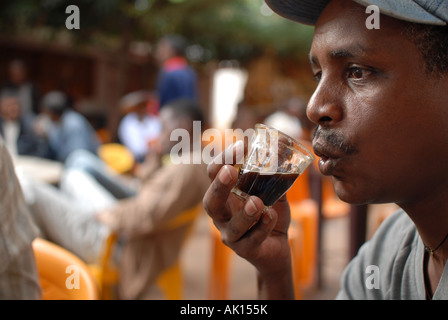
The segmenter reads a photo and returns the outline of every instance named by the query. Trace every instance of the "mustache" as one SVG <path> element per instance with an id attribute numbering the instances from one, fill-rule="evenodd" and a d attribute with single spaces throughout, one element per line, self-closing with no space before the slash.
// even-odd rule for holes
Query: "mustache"
<path id="1" fill-rule="evenodd" d="M 313 140 L 318 139 L 322 140 L 327 144 L 346 155 L 350 155 L 354 154 L 358 152 L 357 146 L 349 142 L 347 138 L 336 132 L 319 127 L 314 131 Z"/>

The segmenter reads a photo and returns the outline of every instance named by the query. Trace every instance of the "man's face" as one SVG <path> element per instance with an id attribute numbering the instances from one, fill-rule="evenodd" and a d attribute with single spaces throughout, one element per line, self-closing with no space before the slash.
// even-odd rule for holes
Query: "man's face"
<path id="1" fill-rule="evenodd" d="M 159 64 L 163 64 L 165 61 L 174 56 L 174 53 L 172 48 L 168 41 L 164 40 L 161 40 L 158 44 L 156 50 L 155 57 Z"/>
<path id="2" fill-rule="evenodd" d="M 332 176 L 336 192 L 342 200 L 352 203 L 371 203 L 392 202 L 403 204 L 418 201 L 434 192 L 434 188 L 445 188 L 448 180 L 448 168 L 446 161 L 448 154 L 448 77 L 441 78 L 431 77 L 426 73 L 422 56 L 414 44 L 402 34 L 403 22 L 381 15 L 379 30 L 369 30 L 364 26 L 368 16 L 364 8 L 351 1 L 333 0 L 324 11 L 317 23 L 310 55 L 313 72 L 318 80 L 318 85 L 309 103 L 307 110 L 308 117 L 318 125 L 313 144 L 314 150 L 320 158 L 320 169 L 323 174 Z"/>
<path id="3" fill-rule="evenodd" d="M 20 104 L 18 99 L 13 97 L 4 98 L 0 100 L 0 115 L 3 119 L 8 120 L 18 120 L 20 117 Z"/>
<path id="4" fill-rule="evenodd" d="M 161 109 L 159 116 L 161 124 L 161 132 L 159 136 L 157 149 L 160 154 L 169 154 L 173 148 L 179 141 L 175 140 L 171 141 L 170 139 L 172 131 L 179 129 L 184 129 L 190 131 L 187 120 L 182 120 L 170 107 L 166 107 Z"/>

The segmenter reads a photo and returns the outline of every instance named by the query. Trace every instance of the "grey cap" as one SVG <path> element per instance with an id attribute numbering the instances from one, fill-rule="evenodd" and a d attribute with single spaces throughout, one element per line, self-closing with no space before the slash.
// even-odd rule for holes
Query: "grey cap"
<path id="1" fill-rule="evenodd" d="M 401 20 L 417 23 L 445 26 L 448 22 L 448 0 L 352 0 L 364 6 L 375 5 L 379 8 L 381 13 Z M 270 8 L 279 15 L 291 20 L 305 24 L 314 25 L 327 4 L 331 1 L 329 0 L 265 0 Z"/>

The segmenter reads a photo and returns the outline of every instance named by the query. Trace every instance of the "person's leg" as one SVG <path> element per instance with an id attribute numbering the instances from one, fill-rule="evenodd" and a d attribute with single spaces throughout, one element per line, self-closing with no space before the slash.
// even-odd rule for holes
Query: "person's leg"
<path id="1" fill-rule="evenodd" d="M 79 169 L 65 169 L 60 181 L 60 190 L 70 198 L 74 202 L 84 209 L 85 211 L 95 213 L 113 205 L 117 202 L 117 200 L 112 193 L 87 172 Z"/>
<path id="2" fill-rule="evenodd" d="M 68 169 L 77 169 L 85 171 L 91 175 L 113 195 L 118 199 L 122 199 L 134 196 L 136 195 L 136 191 L 130 187 L 126 185 L 116 177 L 116 174 L 97 156 L 85 150 L 76 150 L 70 154 L 65 163 L 65 167 Z"/>
<path id="3" fill-rule="evenodd" d="M 22 178 L 21 181 L 23 192 L 30 207 L 32 216 L 39 227 L 44 237 L 74 253 L 88 263 L 93 263 L 97 261 L 102 251 L 105 241 L 110 233 L 109 228 L 97 221 L 94 217 L 96 211 L 88 208 L 88 205 L 81 205 L 79 201 L 75 201 L 66 194 L 52 186 L 38 181 L 27 178 Z"/>

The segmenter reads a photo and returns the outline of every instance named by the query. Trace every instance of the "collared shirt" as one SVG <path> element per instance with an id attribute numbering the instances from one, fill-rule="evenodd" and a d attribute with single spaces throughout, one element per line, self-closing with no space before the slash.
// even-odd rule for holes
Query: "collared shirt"
<path id="1" fill-rule="evenodd" d="M 5 143 L 11 155 L 13 156 L 18 154 L 17 146 L 17 142 L 19 137 L 20 127 L 20 125 L 18 121 L 5 121 L 3 126 L 4 136 Z"/>
<path id="2" fill-rule="evenodd" d="M 125 116 L 120 123 L 118 130 L 119 137 L 123 144 L 129 149 L 136 159 L 140 161 L 144 159 L 145 155 L 149 152 L 149 143 L 154 140 L 159 136 L 161 129 L 161 125 L 158 117 L 147 115 L 141 121 L 136 113 L 132 112 Z"/>

